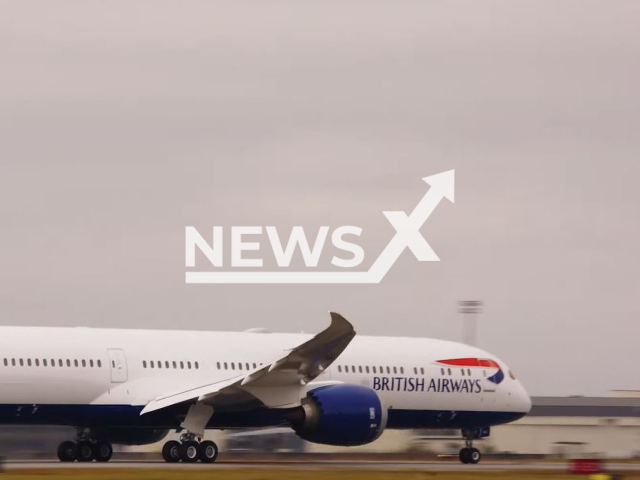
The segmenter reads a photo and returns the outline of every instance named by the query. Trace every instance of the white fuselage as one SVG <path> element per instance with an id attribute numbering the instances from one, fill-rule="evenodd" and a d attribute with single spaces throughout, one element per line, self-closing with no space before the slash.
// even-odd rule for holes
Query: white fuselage
<path id="1" fill-rule="evenodd" d="M 229 379 L 262 364 L 270 363 L 312 337 L 301 334 L 254 333 L 34 327 L 0 327 L 0 423 L 56 423 L 71 424 L 89 421 L 80 414 L 77 418 L 70 414 L 74 406 L 123 406 L 142 407 L 159 396 Z M 366 386 L 375 390 L 390 412 L 389 428 L 411 428 L 412 418 L 421 418 L 417 426 L 449 426 L 448 422 L 430 422 L 418 412 L 435 412 L 429 418 L 433 420 L 443 412 L 475 414 L 500 413 L 507 422 L 527 413 L 531 405 L 529 397 L 520 383 L 501 360 L 477 348 L 451 342 L 421 338 L 371 337 L 357 335 L 335 362 L 313 382 L 335 381 Z M 499 417 L 488 415 L 486 425 L 504 423 Z M 58 422 L 51 418 L 57 411 L 64 412 L 65 419 Z M 47 406 L 58 406 L 50 415 L 45 414 Z M 480 363 L 468 363 L 467 359 L 481 359 Z M 391 414 L 397 411 L 396 421 Z"/>

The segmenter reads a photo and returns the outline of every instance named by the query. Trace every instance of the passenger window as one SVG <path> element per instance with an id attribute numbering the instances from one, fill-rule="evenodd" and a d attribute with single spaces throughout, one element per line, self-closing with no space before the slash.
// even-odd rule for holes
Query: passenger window
<path id="1" fill-rule="evenodd" d="M 376 366 L 374 366 L 373 365 L 372 370 L 374 374 L 377 373 L 376 370 Z"/>
<path id="2" fill-rule="evenodd" d="M 16 362 L 14 358 L 12 358 L 11 363 L 12 361 L 12 366 L 16 366 Z"/>
<path id="3" fill-rule="evenodd" d="M 27 366 L 28 366 L 30 367 L 32 363 L 31 364 L 31 359 L 27 359 Z"/>
<path id="4" fill-rule="evenodd" d="M 176 361 L 173 361 L 172 363 L 173 369 L 177 369 L 177 365 Z"/>
<path id="5" fill-rule="evenodd" d="M 39 363 L 39 359 L 36 358 L 35 360 L 35 364 L 38 368 L 40 361 Z"/>
<path id="6" fill-rule="evenodd" d="M 413 371 L 414 369 L 414 374 L 417 375 L 418 371 L 417 372 L 417 367 L 414 367 Z"/>
<path id="7" fill-rule="evenodd" d="M 197 361 L 194 363 L 195 369 L 199 369 L 199 365 Z"/>
<path id="8" fill-rule="evenodd" d="M 483 370 L 483 376 L 486 377 L 486 370 Z"/>
<path id="9" fill-rule="evenodd" d="M 421 375 L 424 375 L 424 368 L 422 367 L 421 366 L 420 371 Z"/>
<path id="10" fill-rule="evenodd" d="M 389 366 L 386 367 L 387 374 L 390 374 L 391 372 L 391 370 Z"/>
<path id="11" fill-rule="evenodd" d="M 101 365 L 101 360 L 97 360 L 97 365 L 100 369 Z"/>
<path id="12" fill-rule="evenodd" d="M 22 358 L 20 359 L 19 360 L 20 366 L 24 366 L 24 362 Z"/>
<path id="13" fill-rule="evenodd" d="M 467 369 L 467 375 L 470 376 L 471 376 L 471 370 L 469 369 Z"/>
<path id="14" fill-rule="evenodd" d="M 220 362 L 218 362 L 216 363 L 217 369 L 219 369 L 221 368 Z"/>
<path id="15" fill-rule="evenodd" d="M 342 370 L 340 365 L 338 365 L 337 369 L 340 374 Z"/>
<path id="16" fill-rule="evenodd" d="M 400 373 L 403 374 L 404 374 L 404 369 L 401 365 L 400 369 Z"/>
<path id="17" fill-rule="evenodd" d="M 255 363 L 253 363 L 253 367 L 254 369 L 257 368 L 257 364 Z"/>
<path id="18" fill-rule="evenodd" d="M 235 370 L 235 363 L 233 362 L 231 362 L 231 369 L 234 370 Z"/>
<path id="19" fill-rule="evenodd" d="M 94 366 L 94 362 L 91 358 L 89 362 L 91 368 L 95 367 Z"/>
<path id="20" fill-rule="evenodd" d="M 363 373 L 363 371 L 362 366 L 358 366 L 358 369 L 359 373 Z"/>
<path id="21" fill-rule="evenodd" d="M 180 361 L 180 369 L 184 369 L 184 362 L 182 361 Z M 226 368 L 226 361 L 225 363 L 225 370 Z"/>
<path id="22" fill-rule="evenodd" d="M 397 374 L 397 369 L 394 365 L 393 369 L 393 373 L 396 374 Z"/>
<path id="23" fill-rule="evenodd" d="M 76 359 L 74 359 L 74 366 L 77 367 L 78 367 L 78 360 Z"/>
<path id="24" fill-rule="evenodd" d="M 356 373 L 356 367 L 352 365 L 352 373 Z"/>
<path id="25" fill-rule="evenodd" d="M 8 359 L 6 358 L 4 358 L 4 362 L 3 360 L 4 366 L 8 366 Z"/>
<path id="26" fill-rule="evenodd" d="M 188 360 L 187 365 L 188 369 L 191 369 L 191 362 L 189 361 Z"/>
<path id="27" fill-rule="evenodd" d="M 240 362 L 239 361 L 238 366 L 239 370 L 243 370 L 243 364 Z"/>
<path id="28" fill-rule="evenodd" d="M 465 376 L 465 370 L 463 369 L 460 371 L 462 372 L 462 376 Z"/>
<path id="29" fill-rule="evenodd" d="M 150 368 L 152 368 L 153 370 L 154 366 L 154 361 L 150 361 Z"/>
<path id="30" fill-rule="evenodd" d="M 365 370 L 368 375 L 369 371 L 369 366 L 366 366 L 365 369 Z"/>
<path id="31" fill-rule="evenodd" d="M 147 368 L 147 364 L 146 360 L 143 360 L 142 364 L 145 369 Z"/>
<path id="32" fill-rule="evenodd" d="M 82 359 L 81 364 L 82 362 L 82 367 L 86 367 L 86 360 L 84 359 Z"/>
<path id="33" fill-rule="evenodd" d="M 248 362 L 244 365 L 246 365 L 246 370 L 250 370 L 250 366 Z"/>
<path id="34" fill-rule="evenodd" d="M 452 375 L 451 370 L 449 367 L 447 370 L 448 371 L 448 375 Z"/>

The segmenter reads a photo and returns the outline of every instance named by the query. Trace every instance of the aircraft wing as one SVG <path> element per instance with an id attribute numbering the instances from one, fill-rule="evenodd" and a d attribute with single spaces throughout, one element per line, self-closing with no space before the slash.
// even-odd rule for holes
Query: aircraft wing
<path id="1" fill-rule="evenodd" d="M 182 391 L 160 396 L 149 402 L 141 412 L 141 415 L 187 401 L 194 400 L 206 403 L 221 394 L 243 391 L 254 395 L 269 406 L 290 403 L 294 397 L 299 402 L 298 390 L 322 373 L 343 351 L 354 337 L 356 333 L 351 324 L 338 313 L 330 312 L 331 322 L 329 327 L 306 342 L 294 348 L 286 355 L 272 362 L 234 377 L 214 383 L 198 386 Z"/>

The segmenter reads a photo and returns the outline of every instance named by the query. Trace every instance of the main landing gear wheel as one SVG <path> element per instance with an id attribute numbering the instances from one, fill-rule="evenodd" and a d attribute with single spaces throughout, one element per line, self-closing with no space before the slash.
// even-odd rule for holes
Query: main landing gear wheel
<path id="1" fill-rule="evenodd" d="M 92 444 L 87 441 L 78 441 L 76 448 L 77 449 L 76 460 L 79 462 L 91 462 L 93 459 L 93 451 Z"/>
<path id="2" fill-rule="evenodd" d="M 466 448 L 461 449 L 459 453 L 459 457 L 460 461 L 464 464 L 477 464 L 481 459 L 481 454 L 479 450 L 475 448 L 466 447 Z"/>
<path id="3" fill-rule="evenodd" d="M 76 444 L 71 441 L 63 441 L 58 447 L 57 453 L 58 457 L 61 462 L 71 462 L 75 461 L 77 453 Z"/>
<path id="4" fill-rule="evenodd" d="M 170 463 L 180 462 L 180 456 L 179 451 L 181 444 L 176 441 L 172 440 L 165 443 L 162 450 L 162 455 L 165 462 Z"/>
<path id="5" fill-rule="evenodd" d="M 199 455 L 199 445 L 197 441 L 189 440 L 191 441 L 186 441 L 180 446 L 179 451 L 180 460 L 186 463 L 194 463 L 198 461 Z"/>
<path id="6" fill-rule="evenodd" d="M 94 459 L 98 462 L 107 462 L 111 459 L 113 452 L 112 446 L 109 442 L 105 441 L 99 441 L 92 446 Z"/>
<path id="7" fill-rule="evenodd" d="M 218 447 L 214 442 L 210 441 L 203 441 L 199 446 L 199 457 L 202 463 L 212 463 L 216 460 L 218 453 Z"/>
<path id="8" fill-rule="evenodd" d="M 186 440 L 181 443 L 177 441 L 172 440 L 165 443 L 162 449 L 162 456 L 166 463 L 173 463 L 181 461 L 188 463 L 194 463 L 199 460 L 203 463 L 212 463 L 216 461 L 218 454 L 218 446 L 212 441 L 204 441 L 200 443 L 194 440 Z"/>

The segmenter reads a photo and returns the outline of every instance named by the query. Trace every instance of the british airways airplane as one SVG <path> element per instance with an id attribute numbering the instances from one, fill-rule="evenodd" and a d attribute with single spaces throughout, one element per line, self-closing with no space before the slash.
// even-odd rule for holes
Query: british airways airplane
<path id="1" fill-rule="evenodd" d="M 219 452 L 215 442 L 201 440 L 206 429 L 223 429 L 289 426 L 304 440 L 329 445 L 364 445 L 377 439 L 385 429 L 459 428 L 466 443 L 459 456 L 462 463 L 477 463 L 482 456 L 471 442 L 489 434 L 489 427 L 517 420 L 528 413 L 532 402 L 523 387 L 504 363 L 493 355 L 468 345 L 431 339 L 357 336 L 350 322 L 337 313 L 331 313 L 331 326 L 316 335 L 266 333 L 256 330 L 241 333 L 78 328 L 0 327 L 0 424 L 76 426 L 78 438 L 60 443 L 57 454 L 62 462 L 108 461 L 112 455 L 112 444 L 138 445 L 160 441 L 171 429 L 182 432 L 180 441 L 166 441 L 161 454 L 166 462 L 214 462 Z"/>

